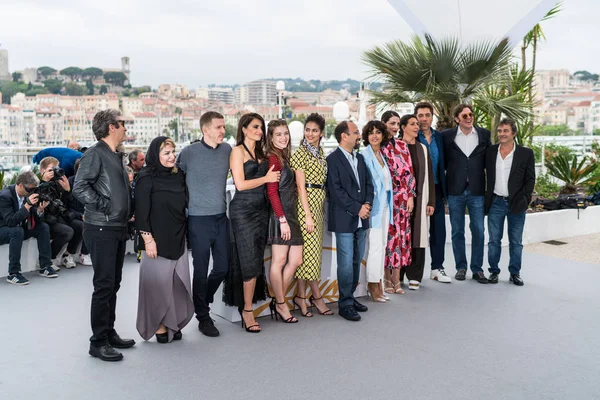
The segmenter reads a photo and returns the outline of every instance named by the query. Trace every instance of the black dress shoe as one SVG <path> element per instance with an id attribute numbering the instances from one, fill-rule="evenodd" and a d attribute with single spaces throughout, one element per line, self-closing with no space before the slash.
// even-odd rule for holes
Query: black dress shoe
<path id="1" fill-rule="evenodd" d="M 361 317 L 354 306 L 355 305 L 348 305 L 350 306 L 345 306 L 340 308 L 339 311 L 339 315 L 346 319 L 346 320 L 353 321 L 360 321 Z"/>
<path id="2" fill-rule="evenodd" d="M 112 346 L 108 345 L 104 345 L 99 347 L 97 347 L 90 345 L 89 351 L 89 355 L 94 357 L 99 358 L 104 361 L 119 361 L 123 359 L 123 354 L 115 350 Z"/>
<path id="3" fill-rule="evenodd" d="M 499 274 L 497 273 L 491 273 L 488 279 L 488 282 L 491 284 L 497 284 L 498 282 L 498 278 Z"/>
<path id="4" fill-rule="evenodd" d="M 135 345 L 135 341 L 132 339 L 123 339 L 117 334 L 114 335 L 109 337 L 108 340 L 109 345 L 115 348 L 121 349 L 125 349 L 133 347 Z"/>
<path id="5" fill-rule="evenodd" d="M 210 318 L 206 318 L 199 321 L 198 329 L 206 336 L 211 337 L 218 337 L 220 334 L 219 330 L 215 327 L 213 320 L 209 317 Z"/>
<path id="6" fill-rule="evenodd" d="M 367 306 L 360 303 L 356 300 L 354 300 L 354 308 L 359 312 L 366 312 L 368 311 L 368 307 Z"/>
<path id="7" fill-rule="evenodd" d="M 455 277 L 456 280 L 463 281 L 466 279 L 466 269 L 459 269 L 456 274 Z"/>
<path id="8" fill-rule="evenodd" d="M 165 333 L 155 333 L 155 336 L 158 343 L 164 344 L 168 343 L 168 332 L 163 332 Z"/>
<path id="9" fill-rule="evenodd" d="M 524 281 L 522 279 L 519 274 L 511 274 L 509 280 L 509 282 L 515 284 L 513 285 L 522 286 L 524 285 Z"/>
<path id="10" fill-rule="evenodd" d="M 478 282 L 482 284 L 486 284 L 490 282 L 488 280 L 485 276 L 483 272 L 476 272 L 478 273 L 473 273 L 473 275 L 472 279 L 477 280 Z"/>
<path id="11" fill-rule="evenodd" d="M 176 332 L 173 337 L 173 340 L 181 340 L 182 338 L 182 333 L 180 330 Z"/>

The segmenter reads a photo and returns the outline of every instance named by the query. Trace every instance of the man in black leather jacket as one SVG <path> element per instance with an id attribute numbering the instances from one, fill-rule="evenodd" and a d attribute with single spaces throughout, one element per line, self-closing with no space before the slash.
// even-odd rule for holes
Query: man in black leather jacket
<path id="1" fill-rule="evenodd" d="M 74 196 L 85 205 L 84 220 L 84 239 L 90 252 L 94 271 L 93 282 L 94 286 L 91 308 L 91 323 L 93 334 L 90 340 L 89 354 L 105 361 L 122 361 L 123 355 L 114 348 L 128 348 L 136 344 L 132 339 L 121 339 L 114 328 L 116 301 L 116 294 L 120 287 L 127 235 L 127 225 L 131 212 L 131 200 L 128 177 L 123 164 L 122 154 L 117 151 L 117 147 L 124 141 L 126 132 L 125 122 L 119 110 L 108 109 L 97 113 L 94 118 L 92 129 L 98 141 L 86 151 L 81 159 L 73 190 Z"/>

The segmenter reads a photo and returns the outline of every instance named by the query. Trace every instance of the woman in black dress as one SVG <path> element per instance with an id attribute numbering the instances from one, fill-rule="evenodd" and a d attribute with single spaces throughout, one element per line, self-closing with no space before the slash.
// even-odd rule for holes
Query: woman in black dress
<path id="1" fill-rule="evenodd" d="M 269 224 L 268 244 L 272 245 L 271 251 L 270 282 L 274 296 L 270 304 L 271 316 L 280 317 L 285 323 L 297 323 L 297 319 L 291 315 L 285 297 L 296 270 L 302 262 L 302 248 L 303 241 L 301 229 L 298 221 L 297 208 L 298 197 L 294 172 L 289 165 L 291 154 L 291 145 L 289 129 L 287 123 L 283 120 L 274 120 L 269 123 L 267 131 L 266 150 L 269 167 L 274 167 L 273 171 L 281 171 L 280 182 L 267 183 L 267 191 L 271 206 Z"/>
<path id="2" fill-rule="evenodd" d="M 140 172 L 136 179 L 135 192 L 136 209 L 135 216 L 135 224 L 143 239 L 143 254 L 140 266 L 139 297 L 138 303 L 137 330 L 146 341 L 155 335 L 158 342 L 163 343 L 181 339 L 181 330 L 192 318 L 194 311 L 191 293 L 191 286 L 188 255 L 186 248 L 186 220 L 187 194 L 184 175 L 175 165 L 175 143 L 167 137 L 159 136 L 152 141 L 146 154 L 146 165 Z"/>
<path id="3" fill-rule="evenodd" d="M 255 321 L 252 303 L 266 299 L 266 283 L 264 267 L 264 255 L 268 226 L 268 210 L 264 187 L 267 182 L 278 182 L 280 173 L 268 168 L 268 164 L 264 155 L 264 145 L 265 121 L 259 114 L 249 113 L 241 117 L 238 126 L 236 141 L 237 145 L 232 150 L 230 157 L 230 167 L 236 188 L 236 192 L 230 204 L 229 215 L 231 226 L 231 260 L 230 269 L 225 281 L 223 300 L 228 305 L 238 307 L 242 320 L 242 326 L 246 325 L 246 331 L 256 333 L 261 331 L 260 325 Z"/>

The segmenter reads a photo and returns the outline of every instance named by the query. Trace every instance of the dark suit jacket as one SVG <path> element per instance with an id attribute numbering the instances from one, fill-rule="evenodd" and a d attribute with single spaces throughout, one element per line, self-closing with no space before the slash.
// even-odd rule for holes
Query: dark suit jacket
<path id="1" fill-rule="evenodd" d="M 345 233 L 351 233 L 357 230 L 358 224 L 358 214 L 363 204 L 368 203 L 372 204 L 374 195 L 373 185 L 366 164 L 362 155 L 357 154 L 360 187 L 357 182 L 352 167 L 340 149 L 338 148 L 327 157 L 328 172 L 327 175 L 327 186 L 329 198 L 328 207 L 328 230 L 332 232 Z M 369 219 L 362 219 L 362 228 L 369 229 Z"/>
<path id="2" fill-rule="evenodd" d="M 26 227 L 26 221 L 30 214 L 30 212 L 22 205 L 19 209 L 15 186 L 16 185 L 10 185 L 2 190 L 0 193 L 0 226 L 5 226 L 12 227 L 21 226 Z M 36 212 L 32 212 L 36 223 L 41 222 Z"/>
<path id="3" fill-rule="evenodd" d="M 431 128 L 432 134 L 438 149 L 439 156 L 438 157 L 438 163 L 437 174 L 439 183 L 441 187 L 444 198 L 447 198 L 447 185 L 445 167 L 445 156 L 443 135 L 435 129 Z M 421 136 L 419 136 L 419 141 L 424 144 L 426 141 L 421 140 Z M 429 152 L 429 153 L 431 157 L 431 152 Z"/>
<path id="4" fill-rule="evenodd" d="M 463 193 L 466 188 L 468 179 L 469 187 L 473 195 L 482 196 L 485 194 L 485 162 L 486 150 L 491 144 L 491 135 L 489 130 L 475 126 L 479 139 L 479 143 L 468 158 L 455 143 L 458 127 L 456 127 L 442 132 L 445 155 L 445 163 L 447 182 L 447 191 L 448 195 L 459 195 Z"/>
<path id="5" fill-rule="evenodd" d="M 535 184 L 535 165 L 534 154 L 532 150 L 522 146 L 516 145 L 510 172 L 508 184 L 508 189 L 509 193 L 508 200 L 511 214 L 519 214 L 525 212 L 530 204 Z M 494 189 L 496 177 L 496 159 L 498 156 L 498 151 L 499 143 L 488 148 L 486 156 L 487 182 L 487 189 L 485 205 L 485 212 L 488 213 L 494 198 Z"/>

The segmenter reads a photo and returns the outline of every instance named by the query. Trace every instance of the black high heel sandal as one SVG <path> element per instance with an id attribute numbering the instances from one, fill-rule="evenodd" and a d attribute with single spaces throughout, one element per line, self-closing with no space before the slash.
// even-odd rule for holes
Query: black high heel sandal
<path id="1" fill-rule="evenodd" d="M 300 310 L 303 317 L 311 317 L 313 316 L 312 311 L 312 305 L 310 306 L 306 305 L 306 303 L 304 304 L 307 306 L 307 310 L 306 313 L 303 313 L 300 305 L 297 301 L 296 303 L 296 298 L 298 298 L 305 302 L 306 302 L 306 299 L 305 297 L 301 297 L 297 295 L 295 297 L 294 295 L 293 302 L 296 307 L 297 305 Z M 294 306 L 294 310 L 295 312 L 295 308 Z"/>
<path id="2" fill-rule="evenodd" d="M 176 332 L 173 337 L 173 340 L 181 340 L 182 338 L 182 333 L 180 330 Z"/>
<path id="3" fill-rule="evenodd" d="M 274 314 L 276 322 L 278 319 L 278 317 L 281 318 L 282 322 L 289 323 L 296 323 L 299 321 L 293 316 L 288 317 L 290 318 L 284 319 L 283 317 L 276 308 L 276 305 L 281 305 L 286 304 L 285 301 L 280 303 L 276 302 L 276 298 L 273 298 L 269 305 L 269 306 L 271 313 L 271 319 L 273 319 Z"/>
<path id="4" fill-rule="evenodd" d="M 241 324 L 242 328 L 246 327 L 245 328 L 246 331 L 252 333 L 257 333 L 261 332 L 261 328 L 259 324 L 255 323 L 254 325 L 248 326 L 246 324 L 243 318 L 243 312 L 252 313 L 253 313 L 253 310 L 238 309 L 241 319 Z M 258 327 L 258 329 L 252 329 L 256 327 Z"/>
<path id="5" fill-rule="evenodd" d="M 312 294 L 309 299 L 309 301 L 313 307 L 315 307 L 320 315 L 325 315 L 329 316 L 330 315 L 334 315 L 333 311 L 332 310 L 328 308 L 326 311 L 322 312 L 319 310 L 315 303 L 315 301 L 321 300 L 324 297 L 322 296 L 319 298 L 314 298 Z"/>

